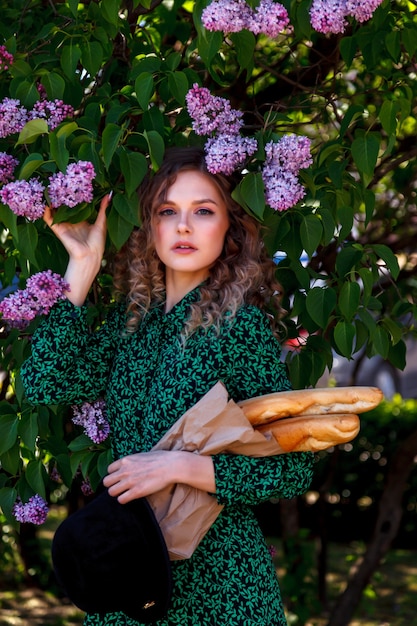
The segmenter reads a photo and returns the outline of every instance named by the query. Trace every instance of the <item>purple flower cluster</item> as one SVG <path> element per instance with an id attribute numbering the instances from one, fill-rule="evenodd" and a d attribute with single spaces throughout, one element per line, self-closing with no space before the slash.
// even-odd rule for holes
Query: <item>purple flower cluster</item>
<path id="1" fill-rule="evenodd" d="M 10 67 L 14 60 L 14 58 L 12 54 L 8 52 L 7 48 L 3 45 L 0 45 L 0 71 L 7 71 Z"/>
<path id="2" fill-rule="evenodd" d="M 102 398 L 92 403 L 84 402 L 81 406 L 72 406 L 73 416 L 72 420 L 74 424 L 82 426 L 86 435 L 95 443 L 99 444 L 105 440 L 108 436 L 110 431 L 110 427 L 107 418 L 106 404 Z"/>
<path id="3" fill-rule="evenodd" d="M 0 137 L 6 137 L 15 133 L 19 133 L 28 121 L 36 119 L 46 119 L 47 121 L 49 130 L 53 130 L 60 123 L 68 117 L 72 117 L 74 113 L 73 107 L 60 100 L 49 101 L 43 99 L 36 102 L 32 110 L 28 111 L 25 107 L 21 105 L 20 100 L 16 99 L 5 98 L 0 104 Z"/>
<path id="4" fill-rule="evenodd" d="M 28 118 L 29 120 L 36 119 L 46 119 L 47 121 L 49 130 L 53 130 L 65 119 L 74 115 L 74 110 L 72 106 L 64 103 L 62 100 L 55 99 L 54 101 L 42 100 L 36 102 L 33 108 L 29 113 Z"/>
<path id="5" fill-rule="evenodd" d="M 258 6 L 254 10 L 243 0 L 214 0 L 202 11 L 202 23 L 207 30 L 214 31 L 222 31 L 228 33 L 238 32 L 244 29 L 246 29 L 256 34 L 263 33 L 269 37 L 274 38 L 284 31 L 289 25 L 289 18 L 288 13 L 283 5 L 273 0 L 261 0 Z"/>
<path id="6" fill-rule="evenodd" d="M 69 286 L 63 278 L 57 274 L 51 272 L 51 270 L 47 270 L 33 275 L 28 279 L 24 290 L 19 290 L 4 298 L 0 303 L 0 312 L 5 320 L 12 322 L 29 322 L 34 319 L 37 315 L 47 314 L 55 303 L 65 298 L 65 291 L 69 291 Z"/>
<path id="7" fill-rule="evenodd" d="M 230 176 L 238 167 L 244 163 L 247 158 L 255 153 L 258 147 L 256 139 L 245 137 L 238 135 L 222 135 L 208 139 L 205 145 L 206 159 L 207 169 L 213 174 L 222 173 Z"/>
<path id="8" fill-rule="evenodd" d="M 278 143 L 270 142 L 265 146 L 266 158 L 262 172 L 262 176 L 265 187 L 265 195 L 267 202 L 271 208 L 280 211 L 290 208 L 304 197 L 305 191 L 297 178 L 300 169 L 308 167 L 312 162 L 310 151 L 310 142 L 308 137 L 292 135 L 285 135 Z"/>
<path id="9" fill-rule="evenodd" d="M 68 165 L 66 173 L 58 172 L 52 175 L 49 183 L 48 190 L 51 206 L 56 208 L 62 205 L 73 207 L 82 202 L 91 202 L 93 198 L 93 187 L 92 182 L 95 176 L 95 171 L 92 163 L 87 161 L 79 161 Z"/>
<path id="10" fill-rule="evenodd" d="M 212 95 L 208 89 L 195 84 L 188 92 L 186 96 L 186 101 L 188 112 L 192 120 L 192 126 L 195 133 L 199 135 L 209 135 L 213 133 L 222 134 L 235 134 L 239 133 L 243 123 L 242 119 L 243 115 L 240 111 L 233 109 L 227 99 Z"/>
<path id="11" fill-rule="evenodd" d="M 82 482 L 80 487 L 83 494 L 83 495 L 87 497 L 93 495 L 94 491 L 93 490 L 89 479 L 85 478 Z"/>
<path id="12" fill-rule="evenodd" d="M 18 165 L 19 161 L 15 158 L 8 154 L 4 152 L 0 152 L 0 184 L 6 184 L 14 179 L 14 168 Z"/>
<path id="13" fill-rule="evenodd" d="M 29 220 L 33 221 L 42 217 L 44 212 L 45 205 L 43 197 L 44 187 L 38 179 L 33 178 L 27 181 L 25 180 L 19 180 L 8 183 L 0 190 L 0 198 L 3 203 L 8 205 L 13 212 L 19 216 L 24 216 Z"/>
<path id="14" fill-rule="evenodd" d="M 343 33 L 348 23 L 347 18 L 354 17 L 357 21 L 362 22 L 369 20 L 377 7 L 381 4 L 382 0 L 313 0 L 310 10 L 310 18 L 312 27 L 317 31 L 323 33 L 332 33 L 334 34 Z"/>
<path id="15" fill-rule="evenodd" d="M 191 118 L 193 130 L 199 135 L 212 135 L 205 144 L 207 170 L 214 174 L 222 173 L 229 175 L 244 163 L 248 157 L 253 155 L 257 148 L 257 143 L 255 139 L 242 137 L 240 131 L 243 125 L 242 112 L 232 108 L 229 101 L 218 96 L 213 96 L 208 89 L 194 84 L 187 94 L 186 99 L 187 108 Z"/>
<path id="16" fill-rule="evenodd" d="M 37 494 L 32 496 L 27 503 L 23 503 L 20 498 L 17 499 L 13 508 L 13 513 L 17 521 L 21 523 L 31 523 L 37 525 L 43 524 L 46 520 L 49 509 L 47 503 L 40 495 Z"/>
<path id="17" fill-rule="evenodd" d="M 21 100 L 8 98 L 6 96 L 0 104 L 0 137 L 3 138 L 11 134 L 18 133 L 20 132 L 28 120 L 28 113 L 25 107 L 21 106 L 20 101 Z"/>

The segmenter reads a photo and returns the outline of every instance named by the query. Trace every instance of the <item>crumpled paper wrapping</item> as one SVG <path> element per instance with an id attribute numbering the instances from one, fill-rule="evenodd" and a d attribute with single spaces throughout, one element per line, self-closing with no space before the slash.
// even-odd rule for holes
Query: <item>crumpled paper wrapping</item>
<path id="1" fill-rule="evenodd" d="M 181 450 L 206 455 L 222 453 L 241 454 L 256 457 L 272 456 L 284 452 L 268 432 L 261 433 L 255 430 L 237 404 L 228 398 L 227 390 L 219 381 L 200 401 L 185 413 L 171 428 L 152 450 Z M 177 560 L 189 558 L 220 513 L 224 505 L 218 504 L 215 496 L 201 490 L 182 484 L 178 484 L 147 496 L 163 533 L 171 560 Z"/>

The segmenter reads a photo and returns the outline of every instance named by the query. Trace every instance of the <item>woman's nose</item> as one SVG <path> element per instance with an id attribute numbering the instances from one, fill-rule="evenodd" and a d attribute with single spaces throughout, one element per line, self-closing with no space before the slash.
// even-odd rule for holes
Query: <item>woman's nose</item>
<path id="1" fill-rule="evenodd" d="M 177 227 L 178 232 L 189 232 L 191 231 L 191 227 L 190 220 L 188 215 L 184 213 L 181 213 L 178 220 Z"/>

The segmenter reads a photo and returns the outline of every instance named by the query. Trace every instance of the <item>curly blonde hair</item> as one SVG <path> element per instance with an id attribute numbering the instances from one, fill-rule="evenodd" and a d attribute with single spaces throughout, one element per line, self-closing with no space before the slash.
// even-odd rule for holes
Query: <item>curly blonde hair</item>
<path id="1" fill-rule="evenodd" d="M 218 330 L 224 318 L 231 322 L 237 311 L 243 304 L 252 304 L 269 312 L 272 325 L 281 317 L 280 296 L 280 287 L 275 278 L 275 265 L 266 252 L 260 233 L 260 224 L 250 216 L 232 199 L 233 181 L 225 176 L 210 174 L 206 168 L 204 150 L 194 147 L 168 148 L 162 166 L 157 172 L 146 179 L 139 189 L 139 200 L 141 219 L 141 227 L 133 232 L 125 245 L 114 259 L 114 284 L 116 293 L 127 297 L 127 332 L 134 332 L 147 311 L 165 301 L 165 275 L 164 266 L 156 254 L 153 237 L 153 227 L 156 207 L 164 201 L 167 192 L 179 172 L 190 170 L 203 172 L 216 184 L 228 209 L 230 225 L 226 234 L 222 252 L 210 271 L 209 277 L 200 288 L 200 299 L 191 305 L 190 315 L 183 330 L 186 337 L 200 327 L 207 329 L 213 326 Z"/>

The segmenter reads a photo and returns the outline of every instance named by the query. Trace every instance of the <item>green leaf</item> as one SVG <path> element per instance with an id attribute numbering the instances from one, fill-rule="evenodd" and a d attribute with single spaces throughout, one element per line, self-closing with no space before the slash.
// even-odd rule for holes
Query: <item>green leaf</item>
<path id="1" fill-rule="evenodd" d="M 385 38 L 385 44 L 388 51 L 391 57 L 394 61 L 396 63 L 399 61 L 401 53 L 400 37 L 400 33 L 397 29 L 388 33 Z"/>
<path id="2" fill-rule="evenodd" d="M 79 0 L 67 0 L 67 3 L 73 16 L 76 18 L 77 16 L 78 10 Z"/>
<path id="3" fill-rule="evenodd" d="M 16 489 L 9 487 L 4 487 L 0 489 L 0 508 L 8 521 L 15 521 L 13 514 L 13 507 L 17 497 L 17 493 Z"/>
<path id="4" fill-rule="evenodd" d="M 59 135 L 56 133 L 51 133 L 49 136 L 49 141 L 51 158 L 55 161 L 59 169 L 63 172 L 65 172 L 68 164 L 70 155 L 68 150 L 66 147 L 66 139 L 65 135 Z"/>
<path id="5" fill-rule="evenodd" d="M 385 131 L 388 135 L 395 134 L 397 126 L 397 119 L 398 105 L 390 100 L 385 99 L 380 109 L 379 114 L 379 118 L 383 127 Z"/>
<path id="6" fill-rule="evenodd" d="M 104 128 L 102 136 L 102 142 L 103 158 L 106 169 L 108 170 L 110 166 L 113 156 L 117 148 L 119 142 L 122 136 L 122 131 L 121 127 L 115 124 L 111 123 Z"/>
<path id="7" fill-rule="evenodd" d="M 75 80 L 77 67 L 79 62 L 81 58 L 81 50 L 78 44 L 74 43 L 70 40 L 69 44 L 63 46 L 60 58 L 60 62 L 62 69 L 67 77 L 72 81 Z"/>
<path id="8" fill-rule="evenodd" d="M 336 305 L 337 298 L 334 289 L 330 288 L 313 287 L 308 293 L 306 299 L 306 309 L 311 318 L 320 328 L 324 329 L 328 325 L 329 319 Z"/>
<path id="9" fill-rule="evenodd" d="M 91 440 L 87 435 L 83 434 L 78 436 L 73 440 L 72 440 L 68 447 L 72 452 L 78 452 L 87 450 L 91 445 Z"/>
<path id="10" fill-rule="evenodd" d="M 148 163 L 146 158 L 142 153 L 128 151 L 123 148 L 120 153 L 120 162 L 121 168 L 125 181 L 125 186 L 126 194 L 129 196 L 135 192 L 144 178 L 148 170 Z"/>
<path id="11" fill-rule="evenodd" d="M 147 110 L 149 103 L 154 91 L 154 80 L 152 74 L 148 72 L 143 72 L 136 78 L 135 83 L 135 89 L 136 97 L 140 105 L 143 110 Z"/>
<path id="12" fill-rule="evenodd" d="M 188 91 L 188 81 L 187 77 L 185 73 L 181 71 L 176 71 L 168 74 L 168 83 L 171 93 L 175 99 L 179 104 L 184 105 L 185 103 L 185 97 Z"/>
<path id="13" fill-rule="evenodd" d="M 127 240 L 132 232 L 133 226 L 130 222 L 124 219 L 114 207 L 112 207 L 108 216 L 108 220 L 107 220 L 109 236 L 117 250 L 121 248 Z"/>
<path id="14" fill-rule="evenodd" d="M 230 38 L 233 42 L 236 51 L 238 63 L 241 69 L 249 70 L 248 75 L 249 79 L 254 65 L 254 52 L 256 43 L 256 39 L 252 32 L 245 30 L 239 32 L 230 34 Z"/>
<path id="15" fill-rule="evenodd" d="M 390 345 L 388 335 L 384 328 L 380 325 L 377 325 L 374 332 L 373 337 L 372 343 L 376 353 L 380 354 L 384 359 L 387 359 L 389 351 Z"/>
<path id="16" fill-rule="evenodd" d="M 389 347 L 388 358 L 389 362 L 397 368 L 403 371 L 406 365 L 407 353 L 407 347 L 404 341 L 402 340 L 397 343 Z"/>
<path id="17" fill-rule="evenodd" d="M 340 251 L 337 256 L 336 261 L 336 269 L 340 277 L 343 277 L 351 271 L 362 258 L 362 251 L 358 249 L 353 246 L 347 246 Z"/>
<path id="18" fill-rule="evenodd" d="M 398 260 L 396 256 L 388 246 L 381 244 L 376 244 L 372 246 L 372 247 L 377 255 L 385 262 L 387 268 L 391 273 L 394 280 L 397 279 L 400 271 Z"/>
<path id="19" fill-rule="evenodd" d="M 18 432 L 22 440 L 26 446 L 31 452 L 35 452 L 35 446 L 38 435 L 38 427 L 37 414 L 33 412 L 27 412 L 22 414 L 18 428 Z"/>
<path id="20" fill-rule="evenodd" d="M 302 218 L 300 229 L 301 241 L 304 249 L 310 257 L 312 257 L 320 242 L 323 234 L 323 227 L 320 218 L 314 214 L 308 214 Z"/>
<path id="21" fill-rule="evenodd" d="M 163 158 L 165 150 L 165 146 L 164 141 L 160 134 L 156 131 L 152 130 L 145 130 L 143 134 L 148 144 L 149 154 L 154 171 L 157 171 L 162 163 Z"/>
<path id="22" fill-rule="evenodd" d="M 372 134 L 359 136 L 352 141 L 352 155 L 359 172 L 368 176 L 372 176 L 373 175 L 379 152 L 380 140 L 376 135 Z"/>
<path id="23" fill-rule="evenodd" d="M 48 125 L 46 119 L 33 119 L 26 123 L 22 130 L 20 131 L 18 139 L 16 145 L 29 144 L 34 143 L 38 138 L 40 136 L 48 133 Z"/>
<path id="24" fill-rule="evenodd" d="M 112 205 L 125 222 L 135 226 L 140 226 L 139 212 L 138 201 L 136 195 L 132 195 L 130 199 L 124 194 L 118 193 L 113 197 Z"/>
<path id="25" fill-rule="evenodd" d="M 372 271 L 368 268 L 361 268 L 357 271 L 362 282 L 363 290 L 363 302 L 365 306 L 366 306 L 372 294 L 373 287 L 374 281 Z"/>
<path id="26" fill-rule="evenodd" d="M 17 475 L 20 470 L 22 465 L 20 453 L 20 447 L 18 441 L 11 447 L 11 448 L 1 455 L 1 462 L 2 470 L 12 475 L 12 476 Z"/>
<path id="27" fill-rule="evenodd" d="M 49 100 L 62 99 L 64 98 L 65 82 L 61 75 L 56 72 L 49 72 L 43 76 L 41 82 L 45 88 Z"/>
<path id="28" fill-rule="evenodd" d="M 386 330 L 389 334 L 391 336 L 392 344 L 395 345 L 401 340 L 403 335 L 403 331 L 402 327 L 397 322 L 387 317 L 381 320 L 381 324 Z"/>
<path id="29" fill-rule="evenodd" d="M 44 162 L 42 155 L 38 153 L 30 153 L 26 158 L 21 167 L 19 174 L 19 179 L 25 179 L 25 180 L 29 179 L 34 172 L 45 163 Z"/>
<path id="30" fill-rule="evenodd" d="M 241 196 L 251 211 L 257 218 L 262 220 L 265 208 L 265 204 L 264 185 L 261 173 L 255 173 L 251 172 L 245 175 L 241 182 L 240 187 Z"/>
<path id="31" fill-rule="evenodd" d="M 359 308 L 360 294 L 361 292 L 359 284 L 355 283 L 356 282 L 347 281 L 343 285 L 340 291 L 338 301 L 338 305 L 341 312 L 344 317 L 347 321 L 351 321 L 357 312 L 358 306 Z"/>
<path id="32" fill-rule="evenodd" d="M 340 41 L 340 52 L 343 59 L 347 66 L 349 68 L 355 56 L 357 48 L 357 42 L 355 37 L 351 37 L 342 37 Z"/>
<path id="33" fill-rule="evenodd" d="M 45 481 L 46 481 L 47 477 L 46 471 L 41 460 L 37 459 L 29 462 L 26 468 L 25 476 L 28 483 L 31 488 L 45 499 L 46 499 Z"/>
<path id="34" fill-rule="evenodd" d="M 334 337 L 335 343 L 341 355 L 347 357 L 347 358 L 351 357 L 353 350 L 353 344 L 355 336 L 355 326 L 351 323 L 340 320 L 336 325 L 334 329 Z"/>
<path id="35" fill-rule="evenodd" d="M 6 409 L 11 413 L 4 413 L 5 409 L 4 405 L 1 406 L 0 421 L 0 455 L 2 455 L 14 446 L 17 440 L 19 421 L 18 416 L 14 413 L 12 413 L 10 407 Z"/>
<path id="36" fill-rule="evenodd" d="M 38 242 L 38 232 L 34 224 L 30 223 L 23 224 L 18 224 L 17 229 L 18 235 L 17 248 L 22 255 L 37 267 L 36 250 Z"/>
<path id="37" fill-rule="evenodd" d="M 101 45 L 98 41 L 87 41 L 81 48 L 81 60 L 82 64 L 92 78 L 95 77 L 102 65 L 103 59 L 103 49 Z"/>
<path id="38" fill-rule="evenodd" d="M 119 13 L 120 4 L 119 0 L 102 0 L 100 5 L 101 13 L 105 20 L 114 25 L 118 26 L 119 17 L 118 13 Z"/>

